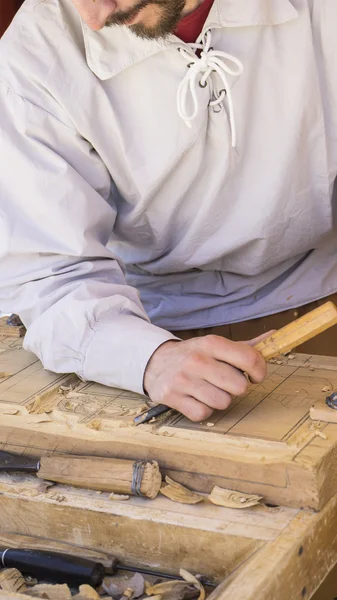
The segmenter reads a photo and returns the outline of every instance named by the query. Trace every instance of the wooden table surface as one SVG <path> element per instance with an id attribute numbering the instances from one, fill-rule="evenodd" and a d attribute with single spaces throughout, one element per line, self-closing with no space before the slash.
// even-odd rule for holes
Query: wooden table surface
<path id="1" fill-rule="evenodd" d="M 65 376 L 48 373 L 34 356 L 22 350 L 21 339 L 4 335 L 0 340 L 0 450 L 39 456 L 47 453 L 88 454 L 129 458 L 158 458 L 162 471 L 205 494 L 204 503 L 193 506 L 176 503 L 160 495 L 154 500 L 131 498 L 126 501 L 112 501 L 107 494 L 59 485 L 49 487 L 33 476 L 0 474 L 0 545 L 52 549 L 99 559 L 107 565 L 112 555 L 139 567 L 143 566 L 177 574 L 180 567 L 213 578 L 218 584 L 208 600 L 300 600 L 312 598 L 337 562 L 337 503 L 336 486 L 337 423 L 323 423 L 321 427 L 310 421 L 310 406 L 337 385 L 337 359 L 302 355 L 278 361 L 270 367 L 270 375 L 263 387 L 255 387 L 243 398 L 234 400 L 232 412 L 212 416 L 213 427 L 190 425 L 181 417 L 136 428 L 131 426 L 135 409 L 144 401 L 141 397 L 95 384 L 79 382 L 74 375 Z M 212 505 L 206 498 L 213 484 L 263 495 L 266 504 L 239 510 Z M 334 600 L 334 581 L 330 591 L 314 600 Z M 315 503 L 323 505 L 319 513 L 312 509 Z M 307 509 L 301 509 L 302 499 Z"/>

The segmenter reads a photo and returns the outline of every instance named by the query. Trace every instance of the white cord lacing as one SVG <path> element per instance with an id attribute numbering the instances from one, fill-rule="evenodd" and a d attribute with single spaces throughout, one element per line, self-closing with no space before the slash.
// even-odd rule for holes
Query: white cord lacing
<path id="1" fill-rule="evenodd" d="M 191 127 L 191 123 L 198 113 L 198 102 L 196 86 L 205 87 L 210 81 L 212 95 L 213 99 L 208 104 L 213 107 L 221 105 L 226 95 L 228 101 L 229 119 L 231 131 L 232 147 L 236 147 L 236 126 L 232 94 L 227 75 L 238 76 L 242 74 L 243 70 L 243 65 L 240 60 L 232 55 L 222 51 L 214 50 L 211 46 L 211 31 L 207 30 L 199 36 L 195 43 L 188 43 L 189 49 L 185 47 L 180 47 L 179 49 L 183 56 L 189 61 L 188 66 L 188 70 L 180 84 L 177 93 L 177 108 L 179 116 L 183 119 L 188 126 Z M 212 72 L 216 72 L 219 76 L 223 85 L 223 89 L 214 94 L 213 83 L 211 76 Z M 192 112 L 188 113 L 187 104 L 187 98 L 189 92 L 192 100 L 193 108 Z M 200 57 L 195 54 L 196 50 L 201 50 Z"/>

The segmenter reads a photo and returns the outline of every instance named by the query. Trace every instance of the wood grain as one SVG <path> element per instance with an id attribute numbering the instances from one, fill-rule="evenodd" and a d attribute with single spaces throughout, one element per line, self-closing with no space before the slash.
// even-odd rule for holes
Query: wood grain
<path id="1" fill-rule="evenodd" d="M 110 458 L 115 457 L 131 460 L 157 460 L 162 472 L 197 491 L 209 493 L 214 485 L 263 496 L 268 503 L 319 509 L 337 492 L 337 478 L 333 477 L 337 444 L 337 424 L 321 424 L 318 428 L 310 418 L 310 408 L 325 398 L 329 390 L 337 389 L 337 359 L 299 355 L 289 358 L 281 357 L 268 366 L 268 376 L 263 383 L 250 386 L 246 394 L 234 399 L 227 411 L 218 411 L 205 423 L 193 423 L 179 415 L 135 428 L 132 420 L 144 404 L 144 397 L 126 391 L 110 388 L 94 383 L 80 381 L 73 375 L 64 376 L 46 371 L 34 355 L 21 349 L 20 341 L 0 336 L 0 446 L 2 450 L 19 454 L 24 453 L 38 458 L 48 455 L 79 455 Z"/>
<path id="2" fill-rule="evenodd" d="M 3 538 L 8 545 L 14 533 L 13 544 L 17 544 L 19 535 L 32 540 L 39 537 L 39 547 L 58 549 L 58 543 L 62 544 L 59 550 L 72 547 L 86 555 L 86 550 L 116 557 L 127 564 L 142 566 L 177 574 L 180 566 L 194 573 L 203 573 L 219 581 L 249 557 L 286 526 L 296 513 L 294 509 L 279 510 L 275 515 L 272 509 L 261 507 L 255 512 L 251 509 L 240 511 L 204 504 L 194 506 L 177 504 L 162 496 L 150 501 L 142 498 L 131 498 L 127 501 L 111 501 L 108 494 L 102 494 L 59 485 L 44 492 L 40 491 L 38 478 L 0 475 L 0 543 Z"/>
<path id="3" fill-rule="evenodd" d="M 122 494 L 134 494 L 133 487 L 133 479 L 134 475 L 135 461 L 119 459 L 82 457 L 54 456 L 41 457 L 40 464 L 40 468 L 37 474 L 39 478 L 68 485 L 102 491 L 109 492 L 114 492 Z M 161 486 L 162 478 L 159 470 L 158 463 L 154 461 L 145 463 L 143 474 L 141 477 L 140 493 L 144 496 L 150 498 L 155 498 L 158 494 Z"/>
<path id="4" fill-rule="evenodd" d="M 321 513 L 313 514 L 302 511 L 298 513 L 286 529 L 273 541 L 268 544 L 249 560 L 233 578 L 224 581 L 210 596 L 208 600 L 265 600 L 310 599 L 314 593 L 337 562 L 337 529 L 332 525 L 336 522 L 337 514 L 337 499 L 335 495 Z"/>
<path id="5" fill-rule="evenodd" d="M 267 361 L 281 354 L 288 352 L 331 327 L 337 323 L 337 310 L 335 306 L 331 301 L 326 303 L 304 315 L 295 321 L 278 330 L 269 337 L 255 345 L 255 347 Z"/>

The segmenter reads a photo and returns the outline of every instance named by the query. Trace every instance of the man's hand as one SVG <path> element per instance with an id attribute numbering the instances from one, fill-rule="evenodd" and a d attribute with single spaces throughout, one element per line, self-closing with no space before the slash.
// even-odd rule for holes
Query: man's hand
<path id="1" fill-rule="evenodd" d="M 185 341 L 169 341 L 161 345 L 153 354 L 146 368 L 144 379 L 144 387 L 149 396 L 154 402 L 167 405 L 178 410 L 192 421 L 201 421 L 209 417 L 215 409 L 225 410 L 231 402 L 231 396 L 238 396 L 243 394 L 247 391 L 248 383 L 245 372 L 253 383 L 261 383 L 266 375 L 266 363 L 259 353 L 251 346 L 258 341 L 244 342 L 234 342 L 216 335 L 208 335 L 200 338 L 195 338 Z"/>

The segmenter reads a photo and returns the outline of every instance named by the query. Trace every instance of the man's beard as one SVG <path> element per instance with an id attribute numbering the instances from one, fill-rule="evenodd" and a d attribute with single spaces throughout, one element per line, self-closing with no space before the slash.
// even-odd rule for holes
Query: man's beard
<path id="1" fill-rule="evenodd" d="M 149 5 L 161 6 L 161 13 L 158 18 L 158 22 L 153 26 L 148 26 L 141 23 L 136 23 L 129 26 L 130 30 L 134 32 L 137 36 L 148 39 L 155 39 L 165 37 L 174 31 L 178 23 L 182 17 L 185 6 L 185 0 L 143 0 L 127 11 L 119 11 L 113 14 L 106 22 L 106 26 L 119 25 L 124 25 L 137 16 L 140 10 Z"/>

